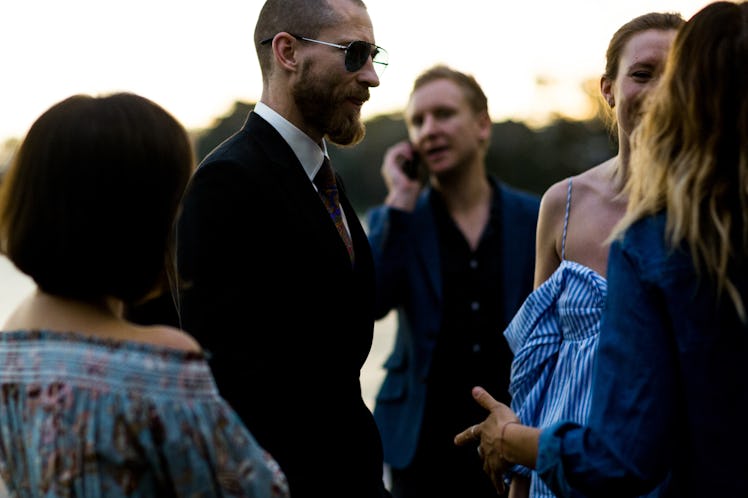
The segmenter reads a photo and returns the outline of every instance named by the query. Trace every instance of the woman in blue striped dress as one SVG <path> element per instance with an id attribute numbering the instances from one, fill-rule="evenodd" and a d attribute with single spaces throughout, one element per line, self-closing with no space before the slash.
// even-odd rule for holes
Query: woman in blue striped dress
<path id="1" fill-rule="evenodd" d="M 542 197 L 537 230 L 537 248 L 534 280 L 536 289 L 527 299 L 504 333 L 514 355 L 511 377 L 512 408 L 524 424 L 545 428 L 561 420 L 586 423 L 591 401 L 591 382 L 599 329 L 607 292 L 606 271 L 609 246 L 606 241 L 613 227 L 626 212 L 626 198 L 620 192 L 627 178 L 630 148 L 629 135 L 638 119 L 643 98 L 658 81 L 675 33 L 684 21 L 679 14 L 653 12 L 637 17 L 623 25 L 612 37 L 606 55 L 606 67 L 600 81 L 601 94 L 612 111 L 613 123 L 617 123 L 618 155 L 574 177 L 563 180 L 551 186 Z M 553 497 L 553 493 L 525 467 L 516 467 L 510 487 L 510 496 Z"/>

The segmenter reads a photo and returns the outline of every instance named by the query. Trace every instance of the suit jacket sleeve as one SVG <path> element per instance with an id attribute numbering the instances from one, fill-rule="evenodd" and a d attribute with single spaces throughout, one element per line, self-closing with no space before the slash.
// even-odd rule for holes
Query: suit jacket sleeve
<path id="1" fill-rule="evenodd" d="M 404 279 L 406 274 L 405 267 L 406 262 L 414 260 L 415 241 L 412 240 L 414 231 L 411 229 L 413 214 L 383 205 L 371 210 L 368 217 L 369 231 L 369 239 L 373 255 L 376 278 L 376 299 L 375 314 L 377 319 L 384 317 L 391 310 L 400 306 L 403 300 Z"/>

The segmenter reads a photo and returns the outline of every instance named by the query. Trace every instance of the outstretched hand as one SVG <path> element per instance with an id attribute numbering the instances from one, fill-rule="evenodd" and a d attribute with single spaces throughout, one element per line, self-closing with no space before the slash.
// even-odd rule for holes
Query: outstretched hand
<path id="1" fill-rule="evenodd" d="M 468 428 L 455 436 L 454 443 L 460 447 L 474 442 L 478 443 L 477 451 L 483 462 L 483 469 L 490 478 L 498 493 L 504 493 L 503 474 L 513 465 L 504 459 L 502 452 L 501 431 L 508 422 L 519 422 L 519 420 L 509 407 L 496 400 L 484 389 L 480 387 L 473 387 L 472 394 L 475 400 L 484 408 L 490 412 L 484 421 Z"/>

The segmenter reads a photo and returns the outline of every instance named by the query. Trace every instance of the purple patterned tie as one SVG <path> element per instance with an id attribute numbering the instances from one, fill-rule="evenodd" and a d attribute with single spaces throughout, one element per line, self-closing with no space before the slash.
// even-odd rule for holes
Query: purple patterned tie
<path id="1" fill-rule="evenodd" d="M 314 182 L 317 187 L 321 198 L 325 206 L 337 229 L 339 234 L 345 245 L 352 263 L 354 263 L 354 253 L 352 241 L 343 221 L 337 186 L 334 173 L 330 164 L 329 159 L 325 156 L 321 167 L 314 178 Z"/>

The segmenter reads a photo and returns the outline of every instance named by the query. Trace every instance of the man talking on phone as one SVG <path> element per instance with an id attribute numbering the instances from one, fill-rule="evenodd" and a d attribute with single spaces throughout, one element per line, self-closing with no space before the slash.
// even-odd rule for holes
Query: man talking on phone
<path id="1" fill-rule="evenodd" d="M 369 234 L 377 278 L 376 318 L 380 318 L 397 309 L 398 325 L 394 349 L 385 364 L 387 373 L 376 400 L 374 415 L 383 439 L 385 463 L 389 466 L 393 498 L 413 498 L 427 496 L 496 498 L 496 491 L 482 470 L 476 449 L 454 446 L 453 435 L 484 415 L 471 397 L 471 388 L 479 384 L 507 404 L 512 355 L 502 332 L 532 289 L 538 197 L 510 188 L 488 173 L 485 162 L 492 126 L 485 95 L 474 77 L 440 64 L 423 72 L 415 81 L 404 113 L 409 139 L 391 146 L 385 155 L 381 171 L 389 192 L 384 203 L 369 212 Z"/>

